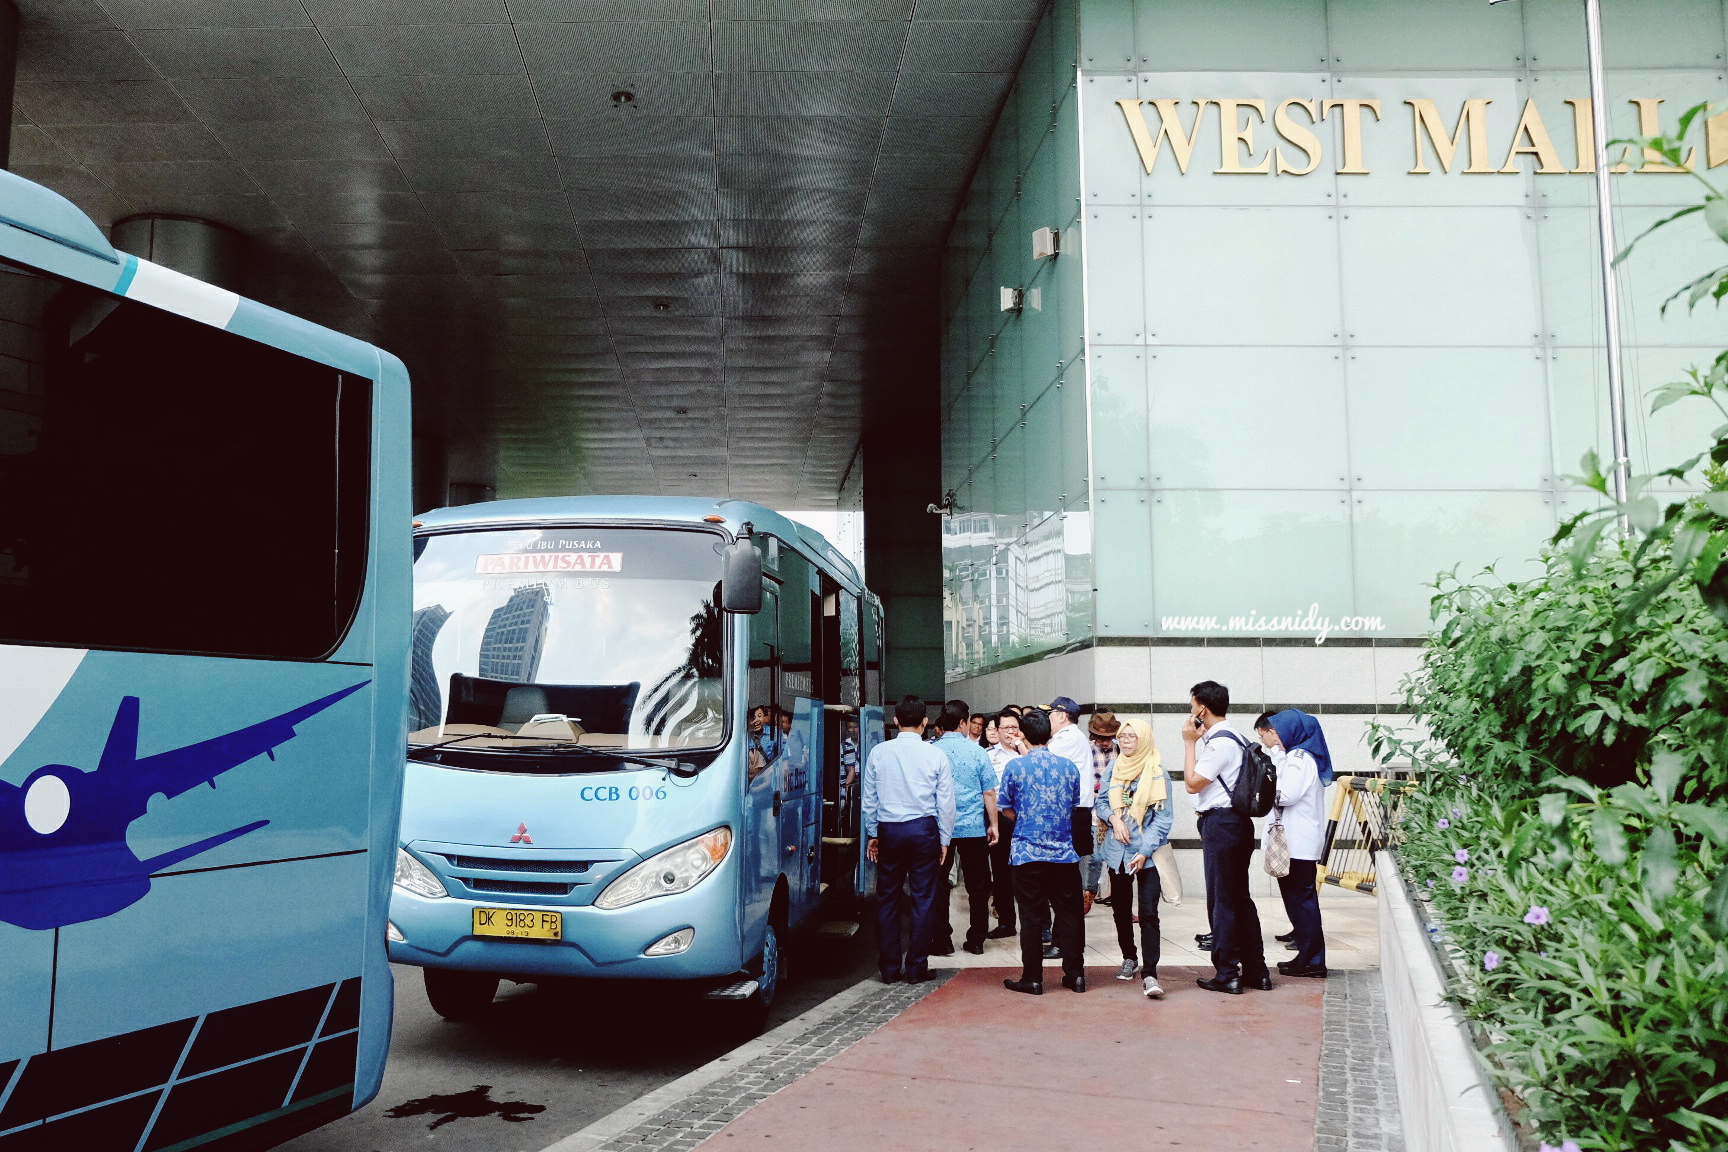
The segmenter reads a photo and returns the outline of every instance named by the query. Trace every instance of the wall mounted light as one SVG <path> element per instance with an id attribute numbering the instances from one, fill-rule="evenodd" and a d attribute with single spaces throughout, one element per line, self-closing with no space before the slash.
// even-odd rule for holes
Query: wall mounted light
<path id="1" fill-rule="evenodd" d="M 1041 227 L 1032 232 L 1033 260 L 1058 257 L 1060 250 L 1060 232 L 1046 227 Z"/>
<path id="2" fill-rule="evenodd" d="M 1023 302 L 1023 294 L 1021 289 L 1003 286 L 999 288 L 1000 296 L 1000 311 L 1020 313 Z"/>

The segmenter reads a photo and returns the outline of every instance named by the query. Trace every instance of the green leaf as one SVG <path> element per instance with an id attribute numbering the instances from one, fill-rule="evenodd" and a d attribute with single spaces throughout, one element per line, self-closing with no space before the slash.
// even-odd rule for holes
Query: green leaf
<path id="1" fill-rule="evenodd" d="M 1719 940 L 1728 938 L 1728 869 L 1720 869 L 1705 897 L 1704 902 L 1707 930 Z"/>
<path id="2" fill-rule="evenodd" d="M 1672 810 L 1675 817 L 1699 833 L 1708 837 L 1717 844 L 1728 846 L 1728 810 L 1701 804 L 1683 804 Z"/>
<path id="3" fill-rule="evenodd" d="M 1592 837 L 1596 854 L 1606 865 L 1621 866 L 1628 860 L 1627 840 L 1623 823 L 1609 810 L 1598 808 L 1591 816 Z"/>
<path id="4" fill-rule="evenodd" d="M 1672 829 L 1664 824 L 1653 829 L 1647 837 L 1641 857 L 1641 867 L 1645 890 L 1654 902 L 1665 902 L 1673 895 L 1679 875 L 1677 844 Z"/>
<path id="5" fill-rule="evenodd" d="M 1547 793 L 1540 798 L 1539 809 L 1543 822 L 1553 828 L 1558 828 L 1566 821 L 1567 797 L 1559 793 Z"/>
<path id="6" fill-rule="evenodd" d="M 1677 786 L 1686 768 L 1686 758 L 1676 751 L 1669 749 L 1658 750 L 1653 759 L 1650 771 L 1652 786 L 1664 804 L 1671 803 Z"/>
<path id="7" fill-rule="evenodd" d="M 1720 198 L 1711 198 L 1704 203 L 1703 212 L 1706 223 L 1719 239 L 1728 242 L 1728 201 Z"/>
<path id="8" fill-rule="evenodd" d="M 1693 213 L 1705 210 L 1703 204 L 1695 204 L 1657 221 L 1651 225 L 1626 245 L 1612 262 L 1617 265 L 1628 257 L 1636 245 L 1655 231 L 1664 226 Z"/>
<path id="9" fill-rule="evenodd" d="M 1728 492 L 1706 492 L 1701 498 L 1703 502 L 1712 512 L 1722 516 L 1728 516 Z"/>

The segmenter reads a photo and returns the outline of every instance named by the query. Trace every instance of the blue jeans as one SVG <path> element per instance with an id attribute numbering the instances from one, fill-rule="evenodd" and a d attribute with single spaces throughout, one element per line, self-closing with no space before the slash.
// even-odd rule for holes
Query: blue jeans
<path id="1" fill-rule="evenodd" d="M 941 843 L 935 816 L 897 823 L 882 823 L 878 828 L 877 919 L 880 971 L 884 978 L 924 974 L 928 968 L 928 957 L 937 916 Z M 902 886 L 910 890 L 911 912 L 911 937 L 906 943 L 903 966 L 900 916 L 905 897 Z"/>

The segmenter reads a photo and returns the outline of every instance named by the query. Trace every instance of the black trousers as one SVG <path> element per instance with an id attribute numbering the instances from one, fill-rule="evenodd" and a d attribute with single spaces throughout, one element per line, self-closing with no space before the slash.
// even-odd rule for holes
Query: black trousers
<path id="1" fill-rule="evenodd" d="M 998 921 L 1006 927 L 1014 928 L 1017 923 L 1015 900 L 1011 867 L 1009 863 L 1014 818 L 1010 813 L 998 812 L 999 841 L 989 848 L 991 875 L 991 898 Z"/>
<path id="2" fill-rule="evenodd" d="M 1155 976 L 1161 953 L 1161 943 L 1158 907 L 1161 891 L 1160 879 L 1156 867 L 1149 860 L 1133 876 L 1121 870 L 1111 870 L 1111 910 L 1122 954 L 1125 959 L 1142 961 L 1144 975 Z M 1135 947 L 1132 902 L 1129 897 L 1131 890 L 1138 893 L 1140 949 Z"/>
<path id="3" fill-rule="evenodd" d="M 1047 908 L 1054 922 L 1052 940 L 1062 953 L 1062 968 L 1065 976 L 1080 976 L 1084 970 L 1084 937 L 1082 921 L 1081 880 L 1079 863 L 1034 862 L 1013 867 L 1014 886 L 1019 918 L 1019 937 L 1023 967 L 1021 980 L 1041 982 L 1043 977 L 1043 933 Z"/>
<path id="4" fill-rule="evenodd" d="M 1298 947 L 1293 963 L 1298 966 L 1325 967 L 1325 947 L 1316 879 L 1317 861 L 1291 859 L 1288 875 L 1277 878 L 1281 895 L 1293 929 L 1293 943 Z"/>
<path id="5" fill-rule="evenodd" d="M 1255 981 L 1268 973 L 1258 912 L 1249 894 L 1249 865 L 1254 846 L 1253 822 L 1233 809 L 1225 808 L 1201 812 L 1199 819 L 1209 920 L 1214 938 L 1212 961 L 1219 979 L 1240 977 Z"/>
<path id="6" fill-rule="evenodd" d="M 958 857 L 964 886 L 968 897 L 970 921 L 965 938 L 968 944 L 982 944 L 989 929 L 989 907 L 992 889 L 990 847 L 985 836 L 954 838 L 952 847 Z M 953 930 L 949 904 L 940 901 L 937 924 L 933 933 L 933 941 L 952 942 Z M 945 895 L 949 887 L 944 875 L 942 889 Z"/>
<path id="7" fill-rule="evenodd" d="M 925 973 L 935 924 L 941 849 L 937 820 L 932 816 L 905 822 L 880 824 L 878 831 L 877 920 L 880 971 L 885 978 Z M 901 887 L 909 888 L 911 909 L 910 939 L 906 942 L 903 967 L 900 915 L 906 897 Z"/>

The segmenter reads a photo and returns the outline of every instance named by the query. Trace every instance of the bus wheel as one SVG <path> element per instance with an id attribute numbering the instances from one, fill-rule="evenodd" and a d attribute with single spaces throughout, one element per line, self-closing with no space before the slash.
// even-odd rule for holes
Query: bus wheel
<path id="1" fill-rule="evenodd" d="M 765 1027 L 770 1010 L 777 996 L 779 987 L 786 974 L 786 961 L 783 931 L 775 919 L 771 918 L 766 928 L 762 951 L 753 967 L 757 986 L 751 995 L 737 1005 L 737 1024 L 746 1036 L 756 1036 Z"/>
<path id="2" fill-rule="evenodd" d="M 427 999 L 436 1013 L 447 1020 L 465 1022 L 481 1019 L 488 1011 L 496 994 L 500 981 L 498 976 L 485 973 L 435 968 L 422 968 Z"/>

